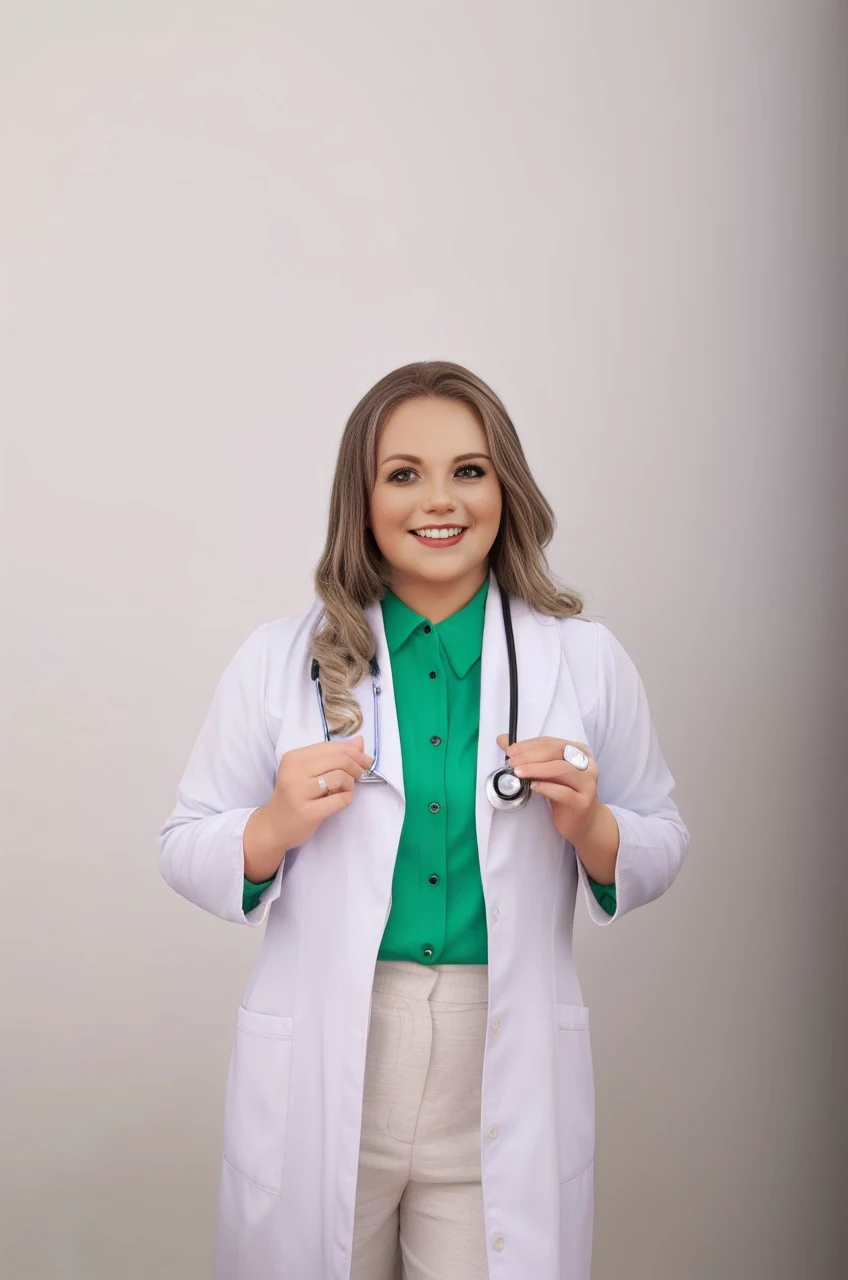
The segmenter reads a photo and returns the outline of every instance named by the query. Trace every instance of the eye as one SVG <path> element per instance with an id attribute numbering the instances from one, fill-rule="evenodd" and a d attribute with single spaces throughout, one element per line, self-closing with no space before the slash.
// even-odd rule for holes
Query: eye
<path id="1" fill-rule="evenodd" d="M 469 463 L 462 466 L 457 470 L 456 475 L 461 478 L 479 478 L 486 474 L 485 470 L 477 464 L 473 464 Z"/>
<path id="2" fill-rule="evenodd" d="M 415 474 L 411 467 L 405 467 L 393 471 L 387 478 L 388 483 L 394 483 L 403 484 L 408 482 L 409 478 Z"/>

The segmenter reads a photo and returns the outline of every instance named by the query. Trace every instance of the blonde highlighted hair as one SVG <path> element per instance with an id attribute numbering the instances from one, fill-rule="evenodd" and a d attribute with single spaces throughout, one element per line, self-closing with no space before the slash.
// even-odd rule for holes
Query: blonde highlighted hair
<path id="1" fill-rule="evenodd" d="M 559 617 L 581 614 L 584 602 L 577 592 L 559 587 L 550 574 L 544 551 L 555 531 L 555 515 L 530 473 L 515 427 L 499 398 L 482 380 L 460 365 L 444 361 L 410 363 L 387 374 L 365 394 L 350 415 L 341 440 L 332 487 L 326 544 L 315 571 L 315 588 L 325 607 L 312 642 L 312 656 L 319 661 L 326 715 L 330 731 L 346 735 L 358 732 L 363 720 L 352 690 L 365 676 L 376 645 L 364 609 L 383 597 L 389 584 L 389 572 L 367 523 L 370 497 L 376 481 L 378 436 L 385 422 L 399 405 L 412 398 L 433 397 L 462 401 L 476 411 L 484 428 L 492 461 L 503 492 L 502 522 L 488 558 L 501 588 L 543 614 Z"/>

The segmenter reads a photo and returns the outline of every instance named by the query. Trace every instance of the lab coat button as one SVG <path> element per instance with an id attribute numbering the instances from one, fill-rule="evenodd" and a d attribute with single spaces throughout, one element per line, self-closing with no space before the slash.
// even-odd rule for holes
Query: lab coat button
<path id="1" fill-rule="evenodd" d="M 503 1236 L 497 1236 L 493 1242 L 493 1246 L 494 1250 L 498 1252 L 502 1252 L 505 1246 L 505 1240 Z"/>
<path id="2" fill-rule="evenodd" d="M 495 1019 L 492 1024 L 492 1034 L 496 1037 L 499 1033 L 501 1028 L 500 1019 Z"/>
<path id="3" fill-rule="evenodd" d="M 498 1127 L 493 1125 L 489 1128 L 488 1133 L 489 1139 L 493 1141 L 497 1139 L 499 1135 L 499 1131 Z"/>
<path id="4" fill-rule="evenodd" d="M 492 921 L 496 924 L 499 920 L 500 916 L 500 912 L 498 907 L 494 907 L 492 910 Z"/>

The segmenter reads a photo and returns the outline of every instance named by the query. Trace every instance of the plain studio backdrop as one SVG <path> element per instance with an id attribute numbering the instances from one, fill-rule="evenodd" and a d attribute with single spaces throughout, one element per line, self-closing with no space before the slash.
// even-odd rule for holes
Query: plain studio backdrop
<path id="1" fill-rule="evenodd" d="M 261 940 L 182 901 L 160 881 L 155 840 L 220 673 L 259 622 L 309 606 L 339 434 L 357 399 L 388 369 L 418 358 L 452 358 L 481 374 L 504 399 L 559 523 L 550 563 L 623 642 L 640 668 L 692 841 L 690 859 L 669 895 L 607 931 L 592 927 L 578 901 L 577 949 L 592 1026 L 599 1096 L 595 1280 L 834 1280 L 846 1203 L 842 1152 L 845 842 L 836 802 L 844 793 L 844 630 L 839 608 L 844 263 L 838 161 L 845 157 L 846 10 L 817 0 L 667 2 L 270 4 L 5 1 L 0 18 L 3 592 L 2 1206 L 0 1275 L 42 1280 L 204 1280 L 210 1271 L 225 1075 L 236 1009 Z"/>

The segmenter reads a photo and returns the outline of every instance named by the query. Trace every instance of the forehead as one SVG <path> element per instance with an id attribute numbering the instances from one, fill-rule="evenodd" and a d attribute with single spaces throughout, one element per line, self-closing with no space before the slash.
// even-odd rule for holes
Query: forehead
<path id="1" fill-rule="evenodd" d="M 395 409 L 383 425 L 377 443 L 378 460 L 390 454 L 401 452 L 410 453 L 422 457 L 452 456 L 473 451 L 488 452 L 488 443 L 482 423 L 475 410 L 464 402 L 434 397 L 420 397 L 404 402 Z"/>

